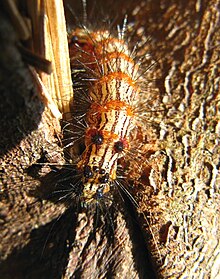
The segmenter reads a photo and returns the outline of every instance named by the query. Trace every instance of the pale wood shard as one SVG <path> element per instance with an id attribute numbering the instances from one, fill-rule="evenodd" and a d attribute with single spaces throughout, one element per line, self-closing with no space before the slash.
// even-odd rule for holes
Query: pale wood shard
<path id="1" fill-rule="evenodd" d="M 67 35 L 66 22 L 64 14 L 63 1 L 54 1 L 46 0 L 45 5 L 46 14 L 48 18 L 48 33 L 50 34 L 52 47 L 51 51 L 51 55 L 53 58 L 54 70 L 54 74 L 57 79 L 57 83 L 59 88 L 60 89 L 55 91 L 57 96 L 52 96 L 58 103 L 59 110 L 63 113 L 65 119 L 65 114 L 69 112 L 73 97 L 73 91 L 72 86 L 70 66 L 68 45 L 67 40 Z M 47 39 L 47 34 L 45 34 L 45 35 Z"/>
<path id="2" fill-rule="evenodd" d="M 73 93 L 71 77 L 70 65 L 67 38 L 66 23 L 64 14 L 63 3 L 62 1 L 50 1 L 40 0 L 27 1 L 28 8 L 28 12 L 31 17 L 34 31 L 33 36 L 33 50 L 52 62 L 53 71 L 50 76 L 42 72 L 39 73 L 42 81 L 53 102 L 53 107 L 57 106 L 60 112 L 63 116 L 65 118 L 70 109 L 73 97 Z M 51 101 L 49 97 L 48 101 L 51 105 Z"/>

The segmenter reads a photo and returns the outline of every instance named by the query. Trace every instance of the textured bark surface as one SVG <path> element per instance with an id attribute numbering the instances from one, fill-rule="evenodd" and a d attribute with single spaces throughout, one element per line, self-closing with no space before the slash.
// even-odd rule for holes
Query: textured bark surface
<path id="1" fill-rule="evenodd" d="M 219 187 L 219 38 L 220 3 L 216 0 L 208 1 L 167 1 L 157 0 L 131 4 L 120 2 L 107 9 L 110 18 L 118 14 L 118 22 L 128 12 L 128 19 L 134 22 L 136 29 L 141 30 L 151 39 L 142 48 L 144 53 L 150 53 L 157 61 L 157 66 L 146 74 L 149 80 L 155 79 L 159 94 L 158 98 L 162 111 L 149 117 L 146 132 L 148 138 L 157 139 L 157 149 L 146 156 L 153 167 L 150 171 L 146 166 L 146 175 L 151 185 L 156 180 L 155 187 L 137 185 L 133 194 L 139 205 L 138 211 L 133 207 L 127 198 L 116 200 L 111 212 L 106 212 L 111 216 L 112 221 L 107 217 L 97 221 L 94 210 L 78 211 L 77 202 L 72 201 L 72 206 L 61 201 L 54 200 L 49 194 L 54 193 L 57 180 L 62 179 L 63 167 L 52 167 L 52 163 L 62 166 L 63 160 L 62 150 L 59 145 L 59 125 L 41 99 L 28 69 L 23 63 L 15 44 L 17 40 L 12 28 L 4 15 L 0 15 L 0 94 L 1 98 L 0 107 L 0 149 L 1 153 L 0 164 L 1 182 L 0 223 L 0 273 L 2 278 L 153 278 L 157 275 L 162 278 L 216 278 L 220 277 Z M 145 41 L 142 34 L 138 39 L 138 33 L 133 40 Z M 135 211 L 143 212 L 138 218 Z M 114 222 L 114 232 L 110 223 Z"/>

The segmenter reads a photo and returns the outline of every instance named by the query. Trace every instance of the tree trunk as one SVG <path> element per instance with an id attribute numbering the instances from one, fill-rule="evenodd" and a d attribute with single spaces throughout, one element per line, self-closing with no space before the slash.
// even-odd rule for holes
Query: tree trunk
<path id="1" fill-rule="evenodd" d="M 0 270 L 1 278 L 158 278 L 220 278 L 219 185 L 219 135 L 220 131 L 219 110 L 219 38 L 220 2 L 216 0 L 206 1 L 170 1 L 160 0 L 137 3 L 121 1 L 112 5 L 107 0 L 103 8 L 111 19 L 118 13 L 117 22 L 127 13 L 129 22 L 134 22 L 135 33 L 130 44 L 145 43 L 141 48 L 143 54 L 149 53 L 157 62 L 155 67 L 147 71 L 146 80 L 155 81 L 156 100 L 151 104 L 156 111 L 147 119 L 142 119 L 142 125 L 146 125 L 147 142 L 156 142 L 154 150 L 147 149 L 146 162 L 142 161 L 141 174 L 132 185 L 131 192 L 139 208 L 133 206 L 128 196 L 116 197 L 112 207 L 105 212 L 98 212 L 93 208 L 86 210 L 80 209 L 74 199 L 67 203 L 53 197 L 56 192 L 56 182 L 67 176 L 62 147 L 59 140 L 62 135 L 59 121 L 51 114 L 50 110 L 39 95 L 36 82 L 28 68 L 23 62 L 17 47 L 18 40 L 6 14 L 0 15 L 0 97 L 0 129 L 1 133 L 0 144 L 1 181 L 0 222 L 1 249 Z M 90 16 L 95 23 L 96 13 Z M 130 180 L 135 177 L 135 170 L 130 176 Z M 78 11 L 80 4 L 72 10 Z M 150 37 L 146 44 L 146 36 Z"/>

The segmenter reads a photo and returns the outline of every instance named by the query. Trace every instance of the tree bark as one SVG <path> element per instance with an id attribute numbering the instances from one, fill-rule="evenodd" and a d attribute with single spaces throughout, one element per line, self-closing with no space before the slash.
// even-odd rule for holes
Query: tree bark
<path id="1" fill-rule="evenodd" d="M 142 162 L 141 175 L 134 183 L 131 192 L 138 205 L 137 209 L 126 196 L 116 198 L 113 206 L 105 213 L 78 209 L 77 202 L 72 199 L 67 204 L 53 198 L 56 188 L 56 182 L 67 175 L 63 165 L 64 161 L 63 150 L 59 143 L 60 123 L 52 115 L 40 96 L 34 79 L 31 75 L 28 66 L 24 64 L 17 48 L 18 40 L 6 14 L 0 15 L 0 68 L 1 158 L 1 171 L 0 234 L 1 238 L 0 255 L 0 273 L 2 278 L 176 278 L 220 278 L 219 187 L 219 135 L 220 131 L 219 114 L 219 38 L 220 2 L 216 0 L 206 1 L 171 1 L 159 0 L 137 3 L 120 1 L 112 6 L 107 1 L 103 10 L 108 12 L 110 18 L 117 13 L 117 21 L 123 18 L 125 12 L 137 31 L 133 36 L 131 44 L 142 43 L 142 55 L 148 53 L 157 61 L 156 67 L 147 71 L 145 78 L 150 81 L 155 80 L 156 99 L 151 106 L 157 113 L 152 113 L 147 120 L 141 120 L 146 126 L 147 142 L 156 142 L 156 149 L 148 151 L 145 158 L 146 162 Z M 79 5 L 72 8 L 77 11 Z M 146 36 L 151 37 L 146 43 Z"/>

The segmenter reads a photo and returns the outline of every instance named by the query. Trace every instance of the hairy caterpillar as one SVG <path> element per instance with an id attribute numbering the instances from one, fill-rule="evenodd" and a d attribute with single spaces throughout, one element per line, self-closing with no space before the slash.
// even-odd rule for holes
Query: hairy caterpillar
<path id="1" fill-rule="evenodd" d="M 118 160 L 126 155 L 129 151 L 131 134 L 137 124 L 137 116 L 135 112 L 141 93 L 141 89 L 139 85 L 141 78 L 139 67 L 139 63 L 134 61 L 134 52 L 130 51 L 127 43 L 124 38 L 126 26 L 126 18 L 122 29 L 118 31 L 118 36 L 114 37 L 109 31 L 105 30 L 91 31 L 86 28 L 77 29 L 72 31 L 69 35 L 69 39 L 71 66 L 73 70 L 78 66 L 84 71 L 84 78 L 88 83 L 87 95 L 89 107 L 82 120 L 86 122 L 85 136 L 85 149 L 77 165 L 77 169 L 82 175 L 82 200 L 87 203 L 91 203 L 101 198 L 110 191 L 114 185 L 117 178 L 117 170 Z"/>

